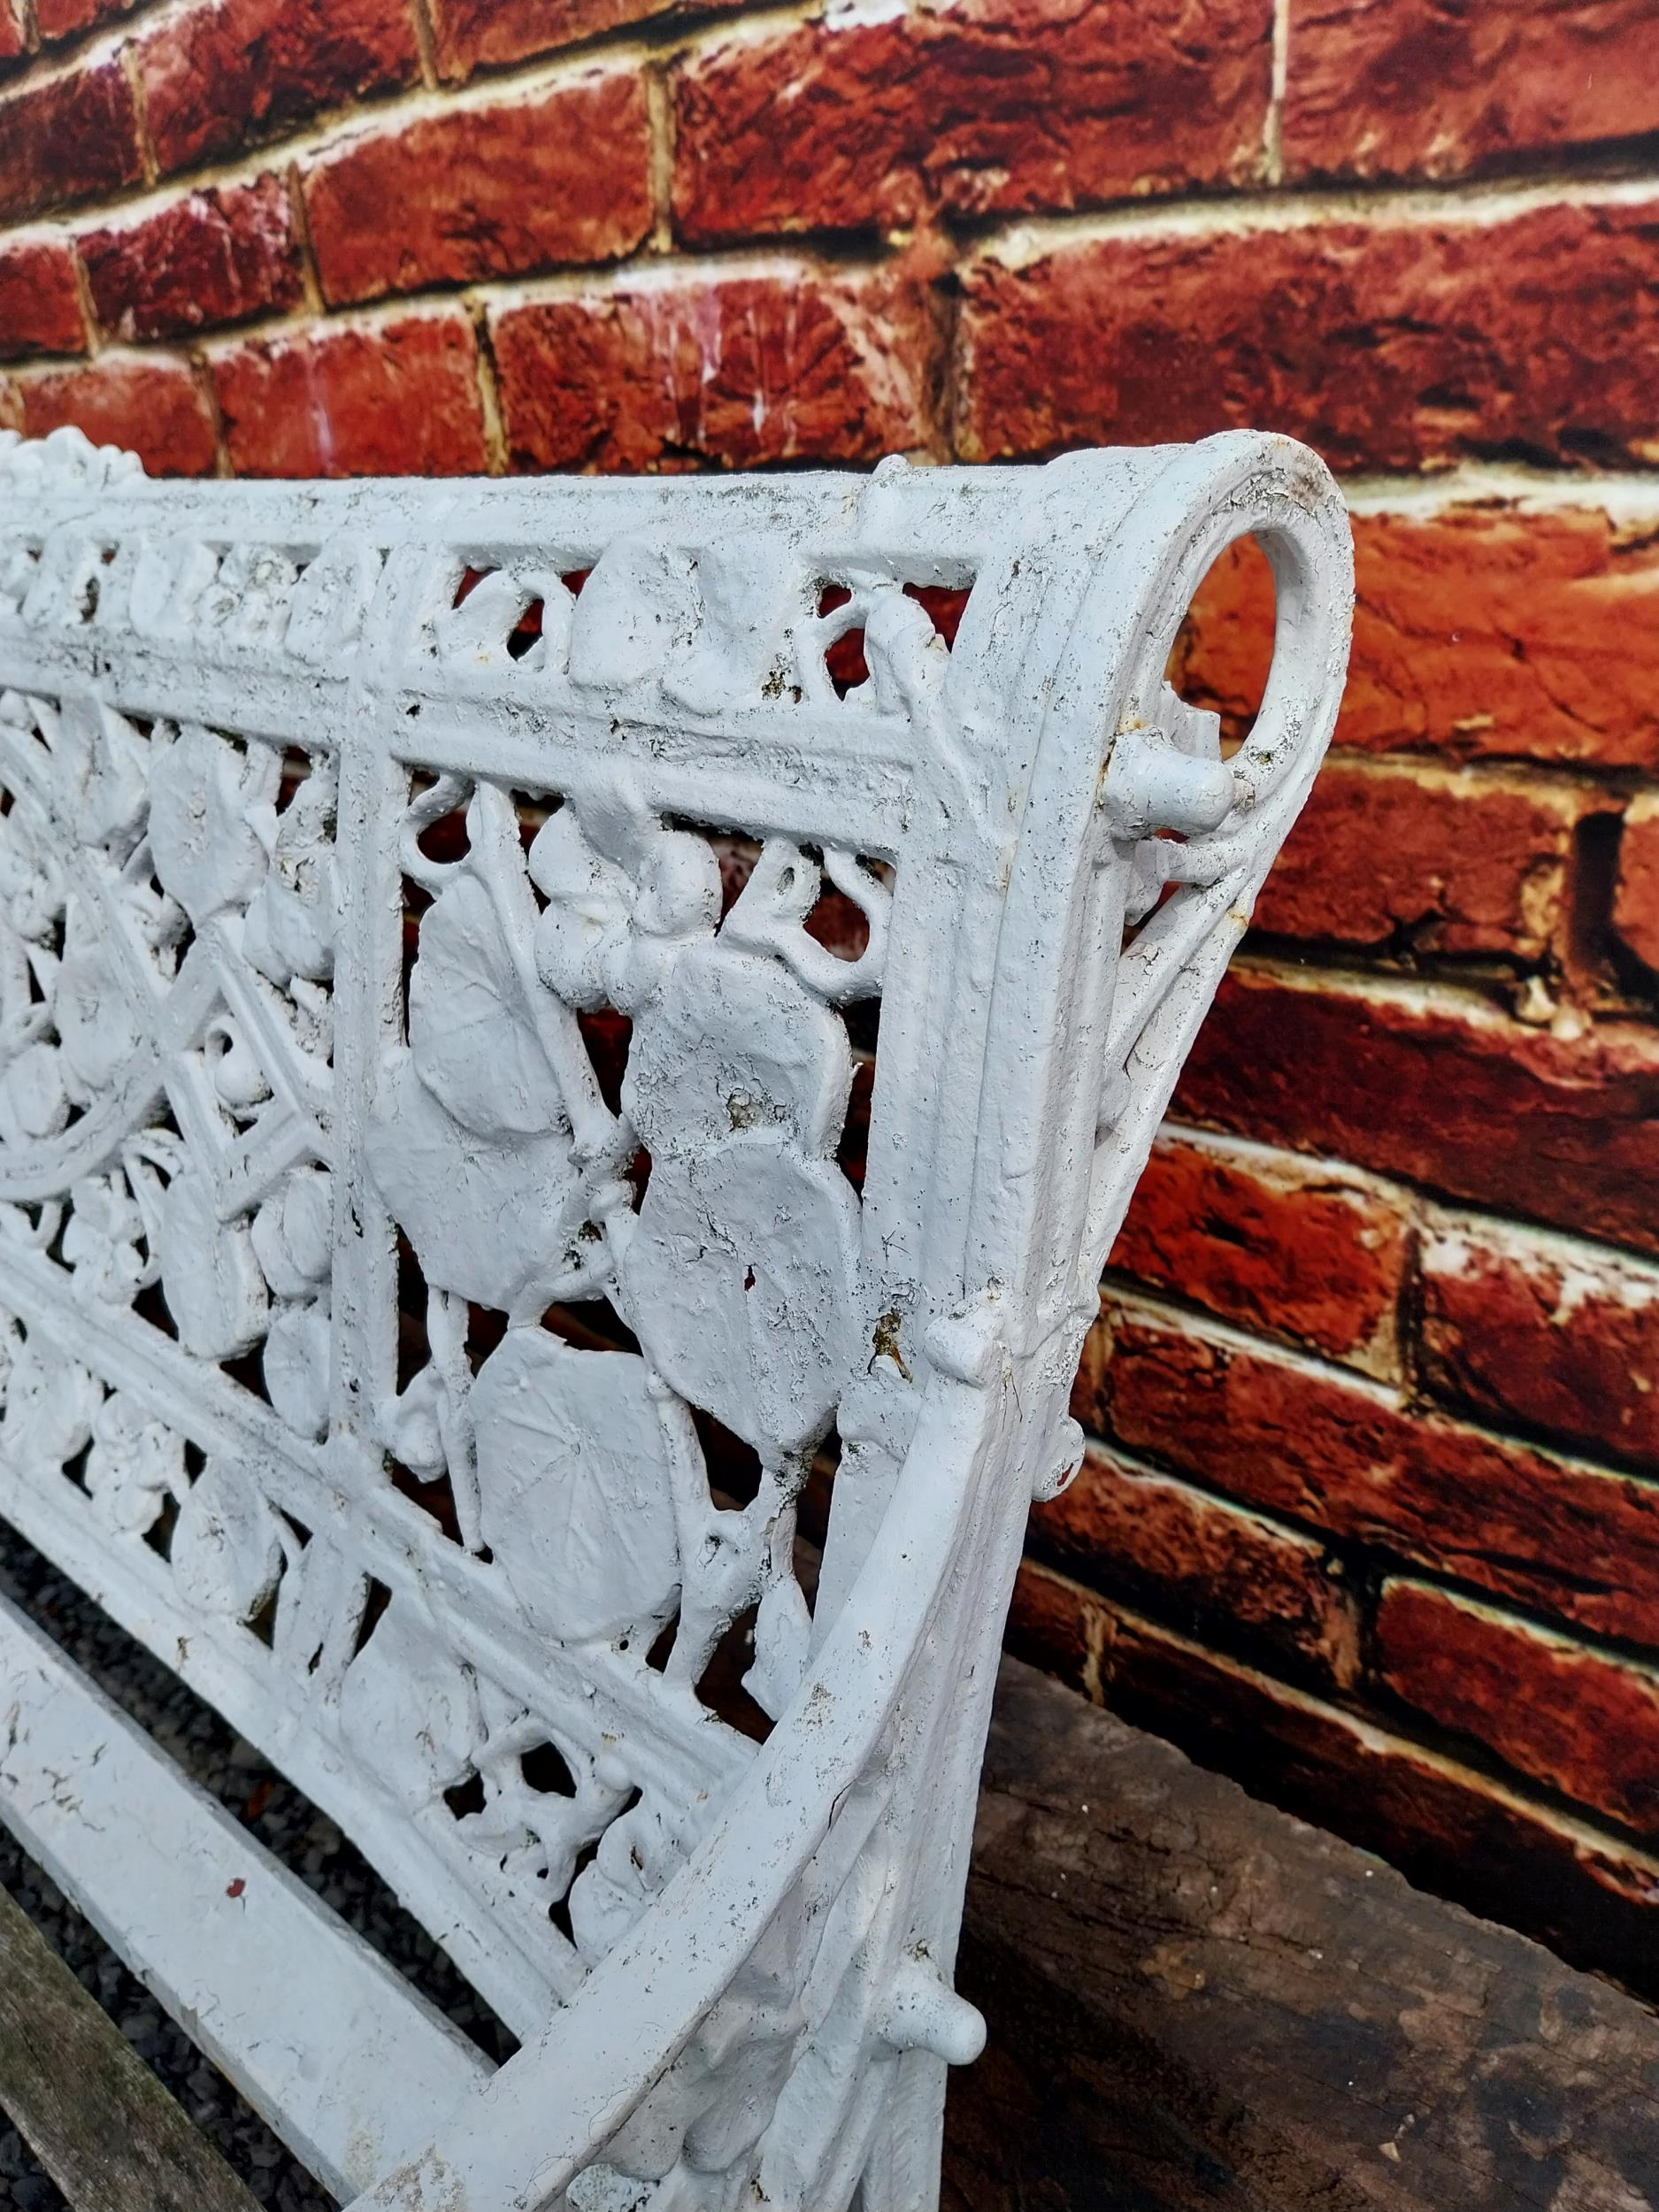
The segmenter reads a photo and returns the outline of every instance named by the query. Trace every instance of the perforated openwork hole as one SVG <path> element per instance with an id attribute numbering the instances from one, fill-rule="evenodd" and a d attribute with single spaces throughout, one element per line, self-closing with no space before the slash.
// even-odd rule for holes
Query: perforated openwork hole
<path id="1" fill-rule="evenodd" d="M 61 1471 L 65 1479 L 88 1496 L 91 1494 L 86 1476 L 86 1464 L 90 1448 L 89 1442 L 64 1460 Z"/>
<path id="2" fill-rule="evenodd" d="M 460 780 L 419 770 L 411 778 L 410 807 L 404 830 L 405 863 L 402 876 L 404 956 L 403 984 L 405 991 L 419 947 L 419 920 L 431 904 L 442 872 L 465 862 L 469 848 L 466 818 L 471 787 Z"/>
<path id="3" fill-rule="evenodd" d="M 457 1821 L 481 1815 L 485 1812 L 487 1801 L 482 1778 L 475 1769 L 469 1768 L 463 1780 L 445 1789 L 442 1793 L 444 1802 Z"/>
<path id="4" fill-rule="evenodd" d="M 549 1740 L 532 1746 L 519 1755 L 519 1770 L 526 1786 L 540 1794 L 555 1794 L 572 1799 L 577 1793 L 577 1782 L 566 1760 Z"/>
<path id="5" fill-rule="evenodd" d="M 770 1736 L 774 1721 L 752 1695 L 746 1684 L 757 1661 L 756 1632 L 758 1620 L 758 1606 L 749 1606 L 734 1617 L 722 1632 L 696 1684 L 697 1697 L 710 1712 L 751 1741 L 763 1744 Z"/>
<path id="6" fill-rule="evenodd" d="M 633 1021 L 612 1005 L 581 1010 L 577 1023 L 603 1103 L 611 1113 L 620 1115 L 623 1081 L 626 1074 L 633 1033 Z M 629 1171 L 636 1176 L 639 1194 L 642 1196 L 644 1183 L 649 1175 L 649 1155 L 640 1147 L 631 1157 Z"/>
<path id="7" fill-rule="evenodd" d="M 717 1507 L 723 1510 L 738 1509 L 752 1505 L 761 1488 L 764 1474 L 763 1462 L 757 1449 L 706 1410 L 694 1407 L 692 1418 L 707 1475 L 710 1495 Z"/>
<path id="8" fill-rule="evenodd" d="M 1253 730 L 1264 695 L 1274 649 L 1275 586 L 1268 558 L 1255 536 L 1246 534 L 1229 544 L 1212 564 L 1194 592 L 1170 655 L 1164 677 L 1172 690 L 1194 708 L 1219 715 L 1222 757 L 1232 758 Z"/>
<path id="9" fill-rule="evenodd" d="M 232 1356 L 219 1363 L 221 1371 L 251 1395 L 269 1405 L 272 1402 L 265 1378 L 263 1359 L 259 1350 Z"/>
<path id="10" fill-rule="evenodd" d="M 915 667 L 917 649 L 929 641 L 928 626 L 895 621 L 891 602 L 895 594 L 893 584 L 824 580 L 816 587 L 815 603 L 824 668 L 837 698 L 876 695 L 879 704 L 892 704 L 894 690 L 905 688 L 905 675 Z M 948 652 L 953 648 L 970 595 L 970 588 L 906 582 L 895 595 L 919 608 L 939 645 Z M 867 632 L 872 618 L 878 622 L 879 680 L 873 684 Z"/>
<path id="11" fill-rule="evenodd" d="M 936 633 L 948 649 L 954 649 L 958 632 L 966 611 L 972 588 L 911 583 L 904 587 L 906 595 L 916 600 L 927 615 Z"/>
<path id="12" fill-rule="evenodd" d="M 331 1671 L 337 1661 L 328 1657 L 343 1625 L 319 1607 L 317 1593 L 319 1583 L 326 1587 L 330 1570 L 326 1563 L 314 1572 L 313 1532 L 291 1511 L 270 1504 L 270 1527 L 277 1551 L 274 1586 L 262 1604 L 256 1604 L 248 1621 L 251 1633 L 268 1642 L 274 1661 L 288 1677 L 303 1679 L 319 1675 L 328 1658 Z"/>
<path id="13" fill-rule="evenodd" d="M 1102 788 L 1106 816 L 1115 836 L 1133 848 L 1133 876 L 1125 899 L 1125 949 L 1141 942 L 1155 919 L 1164 932 L 1166 909 L 1187 895 L 1187 902 L 1225 872 L 1225 857 L 1210 856 L 1225 823 L 1257 800 L 1249 761 L 1244 755 L 1267 691 L 1274 650 L 1275 589 L 1266 557 L 1253 538 L 1229 543 L 1202 577 L 1171 645 L 1160 683 L 1143 677 L 1138 713 L 1116 733 Z"/>
<path id="14" fill-rule="evenodd" d="M 156 1517 L 144 1532 L 143 1541 L 164 1560 L 170 1559 L 173 1539 L 178 1518 L 178 1505 L 175 1499 L 169 1495 L 161 1498 Z"/>
<path id="15" fill-rule="evenodd" d="M 460 672 L 495 668 L 518 672 L 527 680 L 563 670 L 574 603 L 590 571 L 584 565 L 567 565 L 557 557 L 548 565 L 536 557 L 503 561 L 480 554 L 458 568 L 448 603 L 433 621 L 432 638 L 439 658 L 447 667 Z M 411 701 L 404 710 L 413 718 L 419 716 L 419 702 Z"/>
<path id="16" fill-rule="evenodd" d="M 844 626 L 829 622 L 824 661 L 838 697 L 845 698 L 849 691 L 867 683 L 870 672 L 864 652 L 864 625 L 849 613 Z M 845 585 L 829 584 L 820 588 L 816 609 L 821 622 L 851 608 L 853 595 Z"/>
<path id="17" fill-rule="evenodd" d="M 434 1298 L 411 1245 L 400 1234 L 396 1250 L 396 1403 L 382 1411 L 382 1437 L 388 1441 L 387 1471 L 394 1488 L 422 1509 L 449 1540 L 458 1544 L 463 1537 L 432 1386 L 434 1356 L 427 1325 Z"/>

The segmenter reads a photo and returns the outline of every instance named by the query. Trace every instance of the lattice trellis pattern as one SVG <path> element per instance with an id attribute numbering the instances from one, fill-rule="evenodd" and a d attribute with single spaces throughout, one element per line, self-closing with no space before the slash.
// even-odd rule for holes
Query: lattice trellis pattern
<path id="1" fill-rule="evenodd" d="M 1347 530 L 1324 472 L 1284 440 L 1084 457 L 1040 472 L 911 471 L 750 483 L 160 487 L 68 435 L 0 459 L 0 1507 L 339 1818 L 528 2047 L 455 2110 L 372 2130 L 330 2176 L 384 2206 L 622 2208 L 908 2212 L 932 2200 L 942 2067 L 978 2047 L 949 1978 L 991 1665 L 1027 1501 L 1076 1463 L 1064 1395 L 1101 1263 L 1188 1039 L 1328 736 L 1347 641 Z M 1280 651 L 1257 733 L 1233 760 L 1162 680 L 1180 609 L 1217 549 L 1253 527 L 1279 570 Z M 821 1561 L 797 1543 L 797 1504 L 813 1473 L 831 1495 Z"/>

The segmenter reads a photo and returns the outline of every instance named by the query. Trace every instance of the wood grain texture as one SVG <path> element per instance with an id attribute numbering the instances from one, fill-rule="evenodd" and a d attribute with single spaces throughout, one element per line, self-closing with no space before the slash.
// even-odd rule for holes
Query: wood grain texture
<path id="1" fill-rule="evenodd" d="M 131 2048 L 120 2032 L 9 1895 L 0 1890 L 0 2102 L 76 2212 L 256 2212 L 257 2200 Z"/>
<path id="2" fill-rule="evenodd" d="M 1659 2019 L 1628 1996 L 1566 1967 L 1539 1946 L 1419 1893 L 1369 1855 L 1255 1801 L 1236 1787 L 1013 1662 L 1004 1662 L 979 1812 L 958 1985 L 988 2016 L 990 2044 L 979 2066 L 953 2076 L 946 2135 L 947 2212 L 1647 2212 L 1659 2204 Z"/>

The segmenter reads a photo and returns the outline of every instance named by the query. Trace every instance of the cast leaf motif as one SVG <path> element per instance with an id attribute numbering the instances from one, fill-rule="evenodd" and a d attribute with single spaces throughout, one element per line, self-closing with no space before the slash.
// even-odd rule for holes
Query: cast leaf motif
<path id="1" fill-rule="evenodd" d="M 667 1450 L 645 1363 L 628 1355 L 575 1350 L 538 1329 L 518 1329 L 484 1362 L 472 1393 L 481 1530 L 533 1625 L 560 1641 L 634 1636 L 665 1617 L 679 1581 Z"/>

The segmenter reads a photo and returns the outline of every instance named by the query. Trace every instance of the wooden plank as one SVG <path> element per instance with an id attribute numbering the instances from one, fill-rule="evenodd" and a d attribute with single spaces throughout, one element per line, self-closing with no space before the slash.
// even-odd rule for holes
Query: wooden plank
<path id="1" fill-rule="evenodd" d="M 0 1599 L 0 1816 L 116 1951 L 319 2178 L 341 2197 L 354 2195 L 426 2140 L 436 2122 L 493 2070 L 484 2056 L 111 1702 L 16 1608 Z"/>
<path id="2" fill-rule="evenodd" d="M 1567 1967 L 1540 1946 L 1419 1893 L 1369 1855 L 1268 1808 L 1018 1663 L 1004 1663 L 981 1800 L 958 1983 L 990 2022 L 987 2057 L 951 2079 L 943 2205 L 954 2212 L 1659 2212 L 1659 2021 L 1646 2006 Z"/>
<path id="3" fill-rule="evenodd" d="M 257 2201 L 143 2062 L 9 1894 L 0 1890 L 0 2103 L 76 2212 L 255 2212 Z"/>
<path id="4" fill-rule="evenodd" d="M 946 2141 L 945 2212 L 1659 2212 L 1659 2022 L 1650 2010 L 1517 1936 L 1417 1892 L 1376 1860 L 1270 1809 L 1018 1663 L 1005 1662 L 989 1748 L 961 1961 L 960 1985 L 988 2015 L 991 2045 L 979 2064 L 953 2077 Z M 0 1902 L 0 2098 L 80 2212 L 245 2212 L 246 2192 L 219 2197 L 135 2111 L 145 2084 L 207 2159 L 220 2163 L 76 1984 L 73 1998 L 110 2053 L 93 2060 L 39 2041 L 41 2004 L 10 1935 L 20 1915 Z M 18 1650 L 0 1607 L 0 1745 L 17 1710 Z M 95 1731 L 60 1772 L 85 1821 L 87 1765 L 104 1772 Z M 334 2024 L 321 2006 L 304 2006 L 312 2036 L 326 2046 Z M 260 1848 L 215 1809 L 249 1867 Z M 16 1746 L 0 1762 L 0 1801 L 14 1766 Z M 121 1832 L 124 1859 L 140 1839 L 130 1817 Z M 140 2137 L 165 2146 L 156 2166 Z"/>

